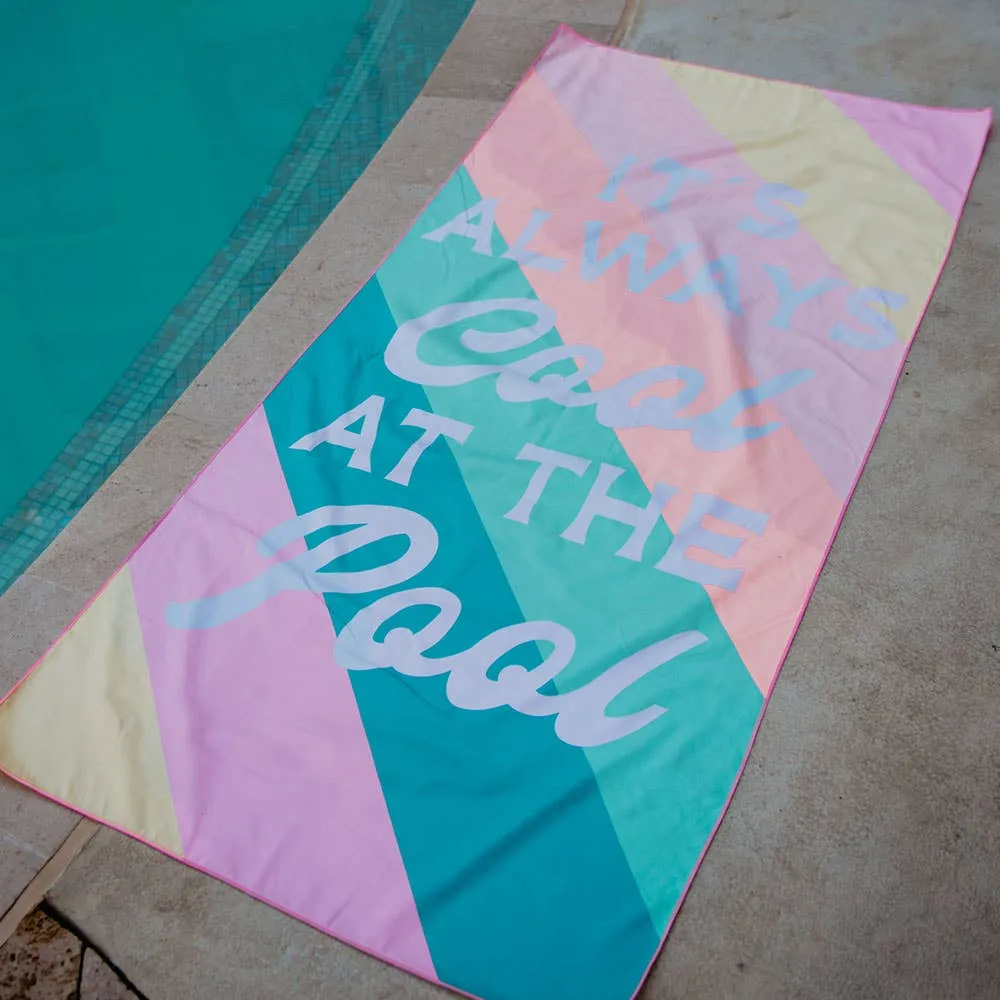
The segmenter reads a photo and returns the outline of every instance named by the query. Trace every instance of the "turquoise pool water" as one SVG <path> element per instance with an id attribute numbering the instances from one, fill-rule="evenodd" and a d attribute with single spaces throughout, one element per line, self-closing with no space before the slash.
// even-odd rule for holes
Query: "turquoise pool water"
<path id="1" fill-rule="evenodd" d="M 0 5 L 0 544 L 0 593 L 32 561 L 172 403 L 294 256 L 364 168 L 417 94 L 473 4 L 469 0 L 183 0 L 9 0 Z"/>

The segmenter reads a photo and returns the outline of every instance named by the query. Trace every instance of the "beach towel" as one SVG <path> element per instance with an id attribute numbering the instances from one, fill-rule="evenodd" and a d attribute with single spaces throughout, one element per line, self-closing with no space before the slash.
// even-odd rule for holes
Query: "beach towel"
<path id="1" fill-rule="evenodd" d="M 640 988 L 726 809 L 792 638 L 888 406 L 909 345 L 943 265 L 986 137 L 990 112 L 921 108 L 759 79 L 610 49 L 559 29 L 496 119 L 382 264 L 0 708 L 0 765 L 13 778 L 414 974 L 488 1000 L 626 1000 Z"/>

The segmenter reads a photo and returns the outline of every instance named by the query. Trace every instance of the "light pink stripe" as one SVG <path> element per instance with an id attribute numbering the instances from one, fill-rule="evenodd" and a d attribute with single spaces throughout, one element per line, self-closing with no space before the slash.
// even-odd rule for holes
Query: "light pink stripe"
<path id="1" fill-rule="evenodd" d="M 570 33 L 561 34 L 536 70 L 609 170 L 630 154 L 646 165 L 666 155 L 711 174 L 712 184 L 688 185 L 668 212 L 645 211 L 646 223 L 665 249 L 695 238 L 708 259 L 731 253 L 738 260 L 743 316 L 725 318 L 730 334 L 757 382 L 800 368 L 814 371 L 813 379 L 776 397 L 774 403 L 840 498 L 845 498 L 869 444 L 905 348 L 902 340 L 880 351 L 864 351 L 839 344 L 826 336 L 833 320 L 850 320 L 843 303 L 851 289 L 846 286 L 803 305 L 796 311 L 792 330 L 782 331 L 769 326 L 780 301 L 762 264 L 775 264 L 787 269 L 796 289 L 825 277 L 842 276 L 802 227 L 792 237 L 769 240 L 740 229 L 737 223 L 745 214 L 760 218 L 752 200 L 759 183 L 730 142 L 708 125 L 657 61 L 577 41 Z M 665 189 L 665 175 L 636 169 L 621 188 L 633 203 L 646 210 Z"/>
<path id="2" fill-rule="evenodd" d="M 262 533 L 295 516 L 262 407 L 213 461 L 130 562 L 176 814 L 186 859 L 323 928 L 433 979 L 434 970 L 348 676 L 333 663 L 334 630 L 322 598 L 304 593 L 283 594 L 231 623 L 204 631 L 176 630 L 165 624 L 165 605 L 220 591 L 254 577 L 269 563 L 254 547 Z"/>
<path id="3" fill-rule="evenodd" d="M 903 170 L 924 187 L 933 199 L 955 220 L 959 217 L 975 168 L 990 115 L 989 110 L 960 112 L 952 110 L 896 104 L 882 100 L 829 91 L 823 94 L 846 115 L 859 123 L 874 142 Z"/>

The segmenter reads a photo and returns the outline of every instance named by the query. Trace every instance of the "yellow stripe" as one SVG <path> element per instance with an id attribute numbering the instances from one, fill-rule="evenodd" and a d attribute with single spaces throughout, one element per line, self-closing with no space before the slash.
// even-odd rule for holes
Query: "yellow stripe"
<path id="1" fill-rule="evenodd" d="M 821 92 L 810 88 L 665 61 L 663 67 L 709 124 L 733 143 L 743 161 L 765 181 L 786 184 L 807 194 L 805 204 L 791 209 L 825 254 L 851 284 L 859 288 L 874 286 L 904 295 L 907 303 L 890 316 L 901 338 L 908 341 L 916 329 L 925 300 L 934 283 L 955 223 L 923 187 L 906 173 L 870 138 L 861 125 L 846 115 Z"/>
<path id="2" fill-rule="evenodd" d="M 90 814 L 128 830 L 178 855 L 183 851 L 172 802 L 154 702 L 128 567 L 118 574 L 26 680 L 0 708 L 0 762 L 8 772 Z"/>

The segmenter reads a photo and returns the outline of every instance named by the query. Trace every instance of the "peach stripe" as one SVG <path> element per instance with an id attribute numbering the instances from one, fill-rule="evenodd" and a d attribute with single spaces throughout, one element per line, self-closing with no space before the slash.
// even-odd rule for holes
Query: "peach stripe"
<path id="1" fill-rule="evenodd" d="M 523 85 L 521 96 L 485 136 L 465 164 L 483 196 L 499 198 L 497 224 L 510 245 L 538 207 L 553 213 L 530 246 L 534 250 L 569 262 L 557 273 L 529 267 L 522 269 L 539 297 L 557 310 L 560 331 L 565 342 L 590 344 L 605 352 L 605 367 L 590 383 L 599 389 L 659 364 L 691 365 L 706 375 L 706 389 L 693 408 L 698 413 L 754 382 L 723 323 L 699 297 L 681 306 L 661 298 L 684 282 L 682 275 L 670 272 L 641 294 L 626 290 L 626 263 L 619 262 L 591 283 L 579 278 L 585 220 L 603 219 L 602 255 L 632 232 L 651 234 L 638 210 L 622 196 L 610 205 L 595 198 L 607 179 L 607 167 L 591 150 L 544 84 L 534 76 Z M 735 562 L 746 569 L 744 580 L 735 593 L 708 587 L 717 612 L 758 685 L 765 691 L 818 566 L 842 504 L 788 427 L 730 452 L 709 453 L 693 448 L 688 433 L 642 428 L 619 431 L 619 438 L 648 487 L 659 480 L 682 490 L 666 509 L 666 520 L 676 531 L 694 492 L 711 493 L 770 516 L 764 535 L 747 539 Z M 752 422 L 781 421 L 781 415 L 767 402 L 753 410 Z M 561 170 L 545 154 L 557 148 L 573 171 Z M 651 242 L 650 264 L 661 258 L 664 252 Z"/>

